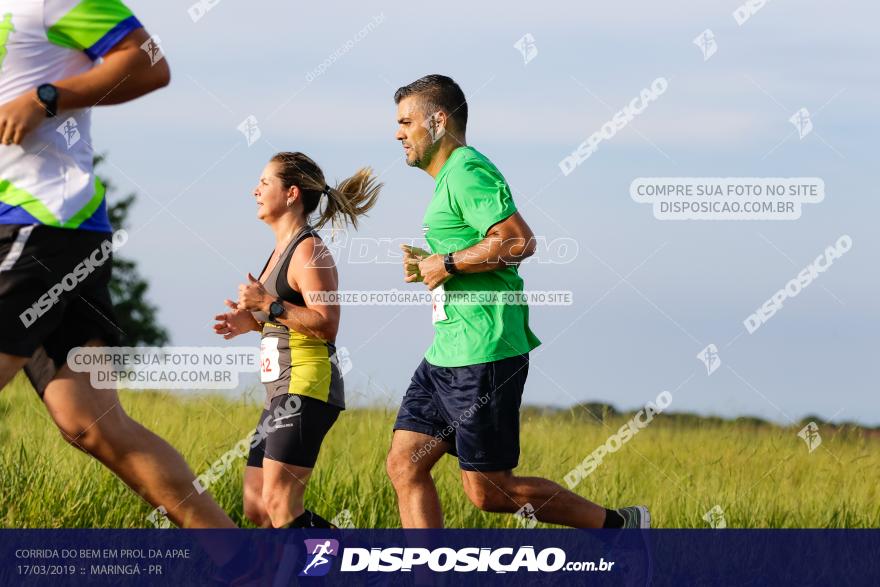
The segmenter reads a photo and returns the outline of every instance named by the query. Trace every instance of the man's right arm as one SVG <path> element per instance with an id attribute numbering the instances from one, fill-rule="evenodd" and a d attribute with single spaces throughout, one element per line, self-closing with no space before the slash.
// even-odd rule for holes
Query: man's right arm
<path id="1" fill-rule="evenodd" d="M 87 72 L 53 83 L 59 90 L 59 110 L 89 108 L 98 105 L 110 105 L 123 103 L 137 98 L 167 85 L 170 81 L 170 70 L 164 57 L 152 65 L 150 55 L 140 46 L 150 40 L 150 36 L 142 27 L 131 32 L 105 54 L 102 62 Z"/>
<path id="2" fill-rule="evenodd" d="M 92 1 L 88 3 L 69 0 L 46 1 L 44 10 L 51 20 L 45 23 L 49 43 L 83 51 L 93 60 L 103 58 L 102 62 L 85 72 L 60 80 L 49 80 L 58 90 L 58 110 L 67 110 L 123 103 L 167 85 L 170 80 L 170 70 L 164 57 L 155 61 L 147 52 L 150 37 L 128 8 L 118 0 Z M 0 106 L 0 144 L 18 144 L 45 119 L 46 109 L 37 97 L 37 87 Z"/>

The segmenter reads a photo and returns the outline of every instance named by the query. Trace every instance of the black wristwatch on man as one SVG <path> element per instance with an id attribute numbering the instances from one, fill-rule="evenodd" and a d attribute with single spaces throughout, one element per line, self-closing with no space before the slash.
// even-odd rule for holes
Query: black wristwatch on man
<path id="1" fill-rule="evenodd" d="M 57 87 L 50 83 L 46 83 L 38 86 L 36 91 L 38 100 L 41 102 L 46 111 L 46 117 L 51 118 L 56 116 L 58 111 L 58 103 L 59 93 Z"/>
<path id="2" fill-rule="evenodd" d="M 452 275 L 459 273 L 459 272 L 455 265 L 454 257 L 452 251 L 444 256 L 444 267 L 447 272 Z"/>

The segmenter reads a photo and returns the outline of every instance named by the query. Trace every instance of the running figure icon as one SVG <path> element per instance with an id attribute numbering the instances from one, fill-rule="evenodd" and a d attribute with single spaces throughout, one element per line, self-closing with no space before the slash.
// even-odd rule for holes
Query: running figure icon
<path id="1" fill-rule="evenodd" d="M 325 540 L 327 541 L 316 543 L 311 553 L 312 557 L 311 560 L 302 571 L 301 575 L 308 575 L 309 570 L 331 561 L 324 555 L 336 555 L 337 553 L 331 545 L 331 540 Z"/>

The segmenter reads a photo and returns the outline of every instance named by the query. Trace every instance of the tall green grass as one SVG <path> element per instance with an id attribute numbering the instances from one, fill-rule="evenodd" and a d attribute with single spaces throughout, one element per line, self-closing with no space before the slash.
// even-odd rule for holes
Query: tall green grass
<path id="1" fill-rule="evenodd" d="M 575 488 L 578 493 L 608 507 L 645 503 L 650 506 L 655 527 L 708 527 L 702 516 L 716 504 L 723 508 L 728 527 L 880 527 L 880 442 L 851 429 L 820 429 L 823 444 L 811 454 L 793 427 L 757 426 L 735 422 L 676 425 L 661 415 Z M 148 527 L 151 509 L 97 462 L 66 444 L 22 375 L 0 392 L 0 527 Z M 396 500 L 383 468 L 395 409 L 353 409 L 343 413 L 327 437 L 306 496 L 307 506 L 329 519 L 347 508 L 356 527 L 399 527 Z M 201 472 L 253 429 L 262 408 L 256 398 L 243 397 L 237 401 L 214 395 L 185 396 L 153 392 L 121 392 L 121 402 L 131 416 L 169 441 L 182 453 L 196 473 Z M 623 417 L 602 423 L 565 411 L 552 415 L 523 415 L 519 474 L 543 476 L 564 484 L 563 476 L 624 423 Z M 434 471 L 448 527 L 518 527 L 514 516 L 483 513 L 472 506 L 463 494 L 456 460 L 444 456 Z M 241 512 L 243 458 L 209 490 L 238 525 L 249 526 Z"/>

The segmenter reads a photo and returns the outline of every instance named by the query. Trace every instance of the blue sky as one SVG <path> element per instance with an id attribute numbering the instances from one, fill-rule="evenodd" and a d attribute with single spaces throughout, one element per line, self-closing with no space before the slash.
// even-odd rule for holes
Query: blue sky
<path id="1" fill-rule="evenodd" d="M 738 2 L 532 3 L 511 9 L 510 4 L 445 2 L 436 6 L 393 2 L 298 6 L 276 0 L 246 4 L 221 0 L 194 23 L 187 6 L 131 1 L 130 6 L 160 41 L 172 67 L 172 86 L 131 104 L 98 109 L 93 118 L 95 147 L 110 156 L 102 171 L 124 192 L 140 193 L 124 255 L 137 261 L 151 283 L 151 297 L 177 345 L 217 345 L 210 320 L 249 271 L 259 271 L 273 244 L 271 232 L 256 218 L 251 191 L 265 162 L 277 150 L 302 150 L 314 158 L 329 177 L 341 179 L 365 164 L 373 166 L 386 184 L 379 202 L 356 236 L 380 238 L 417 238 L 433 185 L 430 176 L 404 164 L 395 133 L 394 89 L 430 72 L 455 77 L 469 98 L 468 142 L 492 159 L 508 179 L 521 212 L 539 236 L 572 238 L 579 245 L 576 257 L 568 264 L 528 263 L 521 271 L 529 290 L 572 290 L 572 307 L 532 307 L 531 326 L 545 344 L 533 353 L 525 402 L 560 406 L 595 400 L 635 409 L 665 390 L 673 391 L 672 410 L 727 416 L 755 415 L 785 423 L 808 414 L 880 425 L 880 403 L 867 371 L 877 347 L 877 235 L 871 227 L 878 209 L 871 153 L 876 153 L 877 58 L 876 7 L 866 2 L 768 2 L 739 27 L 732 15 Z M 628 195 L 635 177 L 821 177 L 827 196 L 793 221 L 660 221 Z M 430 307 L 346 307 L 337 343 L 350 349 L 354 370 L 347 379 L 349 402 L 396 405 L 431 338 Z M 853 248 L 752 335 L 741 322 L 842 234 L 852 237 Z M 563 177 L 557 163 L 660 75 L 668 80 L 668 90 L 571 174 Z M 352 264 L 344 248 L 337 260 L 343 290 L 406 288 L 398 264 Z M 306 75 L 377 19 L 374 26 L 315 80 Z M 800 140 L 788 118 L 803 106 L 811 112 L 815 131 Z M 722 364 L 710 377 L 696 355 L 709 343 L 717 345 Z M 719 49 L 707 62 L 692 40 L 705 29 L 712 29 Z M 237 127 L 248 115 L 256 116 L 262 137 L 249 148 Z M 529 32 L 539 53 L 527 64 L 513 44 Z M 255 336 L 228 344 L 258 344 Z"/>

